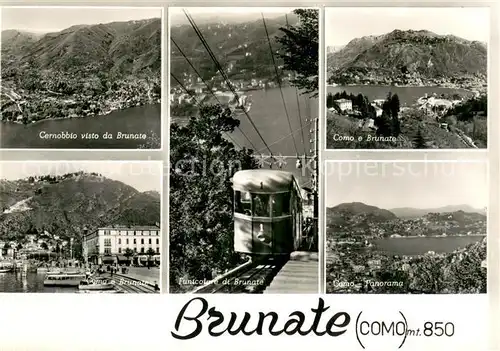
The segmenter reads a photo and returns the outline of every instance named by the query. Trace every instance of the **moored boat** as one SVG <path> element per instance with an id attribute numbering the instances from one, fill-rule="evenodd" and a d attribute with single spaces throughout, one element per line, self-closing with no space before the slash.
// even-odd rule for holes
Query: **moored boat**
<path id="1" fill-rule="evenodd" d="M 2 263 L 4 262 L 0 263 L 0 273 L 6 273 L 11 272 L 14 268 L 13 264 L 9 263 Z"/>

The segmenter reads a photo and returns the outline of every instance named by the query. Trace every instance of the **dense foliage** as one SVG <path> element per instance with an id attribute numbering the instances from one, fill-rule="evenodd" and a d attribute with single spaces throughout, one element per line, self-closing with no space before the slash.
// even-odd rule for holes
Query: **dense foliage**
<path id="1" fill-rule="evenodd" d="M 249 149 L 237 150 L 233 144 L 224 138 L 223 133 L 233 131 L 239 124 L 239 120 L 232 117 L 229 109 L 224 110 L 219 106 L 201 106 L 199 116 L 191 118 L 187 125 L 181 126 L 175 124 L 171 125 L 170 154 L 171 160 L 170 183 L 170 285 L 173 293 L 192 290 L 196 284 L 189 284 L 188 281 L 210 279 L 239 263 L 241 258 L 233 250 L 233 193 L 230 179 L 236 170 L 258 168 Z"/>
<path id="2" fill-rule="evenodd" d="M 488 96 L 484 95 L 479 97 L 470 99 L 462 103 L 455 106 L 449 110 L 446 115 L 449 116 L 456 116 L 458 121 L 467 121 L 469 122 L 473 120 L 475 116 L 480 115 L 486 118 L 487 114 L 487 97 Z"/>
<path id="3" fill-rule="evenodd" d="M 291 26 L 281 29 L 285 34 L 277 40 L 283 45 L 283 51 L 280 55 L 284 61 L 285 69 L 296 72 L 297 76 L 292 82 L 297 88 L 305 90 L 306 93 L 313 93 L 317 96 L 319 71 L 318 67 L 319 29 L 319 11 L 315 9 L 297 9 L 293 11 L 299 18 L 299 22 L 296 26 Z"/>
<path id="4" fill-rule="evenodd" d="M 375 124 L 378 128 L 377 129 L 377 135 L 387 137 L 391 136 L 398 137 L 401 132 L 401 127 L 398 114 L 400 110 L 400 103 L 398 95 L 389 93 L 388 94 L 387 98 L 382 105 L 382 109 L 383 111 L 381 116 L 375 118 Z"/>

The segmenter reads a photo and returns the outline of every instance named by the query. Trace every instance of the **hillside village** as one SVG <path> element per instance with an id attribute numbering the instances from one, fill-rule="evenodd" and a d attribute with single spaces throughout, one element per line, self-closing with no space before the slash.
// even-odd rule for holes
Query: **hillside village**
<path id="1" fill-rule="evenodd" d="M 100 86 L 90 86 L 89 79 L 76 84 L 86 86 L 86 88 L 81 90 L 77 88 L 71 89 L 79 92 L 66 94 L 49 90 L 43 90 L 44 83 L 40 83 L 40 90 L 30 90 L 14 87 L 10 88 L 9 82 L 0 87 L 2 98 L 0 121 L 8 121 L 25 124 L 47 119 L 72 118 L 106 115 L 114 111 L 143 105 L 160 103 L 161 84 L 159 78 L 141 78 L 131 77 L 125 80 L 120 80 L 107 87 L 100 82 Z"/>
<path id="2" fill-rule="evenodd" d="M 24 124 L 33 123 L 41 120 L 85 117 L 109 114 L 113 111 L 149 104 L 159 104 L 161 96 L 160 55 L 161 44 L 160 39 L 161 21 L 156 19 L 142 21 L 118 22 L 88 26 L 74 26 L 57 33 L 50 33 L 36 37 L 28 33 L 10 30 L 2 31 L 2 82 L 0 88 L 0 121 L 5 121 Z M 129 46 L 144 36 L 150 39 L 143 42 L 143 52 L 138 53 L 137 48 Z M 123 42 L 123 37 L 131 39 Z"/>
<path id="3" fill-rule="evenodd" d="M 376 73 L 377 70 L 352 68 L 346 71 L 333 73 L 328 81 L 328 85 L 334 86 L 339 85 L 383 85 L 401 87 L 424 87 L 429 86 L 468 90 L 477 95 L 487 93 L 487 79 L 486 75 L 481 73 L 473 74 L 466 74 L 455 77 L 426 77 L 418 72 L 407 73 L 387 74 L 387 72 L 381 73 Z"/>

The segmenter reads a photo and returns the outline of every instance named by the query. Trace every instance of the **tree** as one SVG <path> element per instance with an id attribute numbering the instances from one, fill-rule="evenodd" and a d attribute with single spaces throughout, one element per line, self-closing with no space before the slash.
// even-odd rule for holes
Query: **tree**
<path id="1" fill-rule="evenodd" d="M 49 249 L 47 244 L 48 243 L 42 242 L 40 246 L 43 250 L 47 250 Z"/>
<path id="2" fill-rule="evenodd" d="M 426 141 L 423 135 L 420 127 L 419 126 L 415 139 L 414 137 L 413 144 L 415 149 L 425 149 L 427 148 L 426 143 Z"/>
<path id="3" fill-rule="evenodd" d="M 130 258 L 134 256 L 134 251 L 132 249 L 128 248 L 126 248 L 124 252 L 124 256 L 128 258 L 130 261 Z"/>
<path id="4" fill-rule="evenodd" d="M 393 133 L 392 135 L 398 137 L 401 131 L 400 120 L 399 122 L 400 103 L 399 98 L 397 94 L 395 94 L 391 96 L 390 103 L 390 109 L 392 120 L 392 125 Z"/>
<path id="5" fill-rule="evenodd" d="M 443 271 L 442 269 L 443 263 L 441 259 L 433 256 L 423 256 L 418 261 L 411 265 L 411 275 L 413 278 L 410 284 L 410 290 L 426 293 L 440 293 L 445 286 Z"/>
<path id="6" fill-rule="evenodd" d="M 152 258 L 156 253 L 152 248 L 148 248 L 147 252 L 146 250 L 146 254 L 148 257 L 148 264 L 147 262 L 148 267 L 151 267 L 152 265 Z"/>
<path id="7" fill-rule="evenodd" d="M 377 126 L 377 135 L 385 137 L 388 137 L 392 135 L 392 121 L 389 114 L 388 114 L 384 111 L 380 117 L 377 117 L 374 121 L 375 126 Z"/>
<path id="8" fill-rule="evenodd" d="M 388 131 L 384 129 L 384 133 L 389 133 L 390 128 L 390 135 L 395 137 L 399 136 L 401 131 L 401 127 L 399 119 L 400 103 L 399 98 L 397 94 L 393 94 L 389 92 L 386 99 L 382 105 L 383 115 L 385 114 L 389 124 Z"/>
<path id="9" fill-rule="evenodd" d="M 294 26 L 289 26 L 285 28 L 280 28 L 284 35 L 277 39 L 282 46 L 282 51 L 280 55 L 284 62 L 285 69 L 296 72 L 297 76 L 292 82 L 296 87 L 308 93 L 312 93 L 317 97 L 319 71 L 318 67 L 319 29 L 319 11 L 314 9 L 297 9 L 293 11 L 299 18 L 299 23 Z"/>
<path id="10" fill-rule="evenodd" d="M 239 124 L 239 120 L 233 118 L 230 110 L 214 104 L 214 106 L 201 106 L 199 116 L 191 119 L 185 127 L 172 123 L 170 145 L 171 168 L 170 179 L 170 284 L 172 291 L 183 291 L 192 290 L 194 286 L 183 286 L 181 280 L 186 279 L 212 279 L 214 275 L 219 274 L 241 262 L 239 255 L 233 253 L 233 192 L 231 186 L 231 178 L 235 170 L 257 168 L 257 164 L 252 155 L 252 150 L 245 149 L 239 150 L 223 136 L 224 132 L 232 132 Z"/>

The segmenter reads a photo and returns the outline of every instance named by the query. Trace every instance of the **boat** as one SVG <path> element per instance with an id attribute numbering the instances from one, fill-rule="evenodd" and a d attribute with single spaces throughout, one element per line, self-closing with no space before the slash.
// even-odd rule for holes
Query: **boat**
<path id="1" fill-rule="evenodd" d="M 114 283 L 112 280 L 105 278 L 89 278 L 91 279 L 81 280 L 78 286 L 79 290 L 88 291 L 106 291 L 113 290 L 114 288 Z"/>
<path id="2" fill-rule="evenodd" d="M 55 273 L 53 274 L 47 274 L 44 280 L 44 286 L 72 286 L 76 287 L 80 285 L 81 280 L 86 278 L 86 275 L 83 273 Z"/>
<path id="3" fill-rule="evenodd" d="M 7 273 L 12 271 L 14 267 L 13 266 L 11 263 L 0 263 L 0 273 Z"/>
<path id="4" fill-rule="evenodd" d="M 214 94 L 222 105 L 227 107 L 233 112 L 240 112 L 244 113 L 250 111 L 252 103 L 250 96 L 252 95 L 246 95 L 241 91 L 236 92 L 238 97 L 237 98 L 233 92 L 223 91 L 218 91 L 214 93 Z"/>

